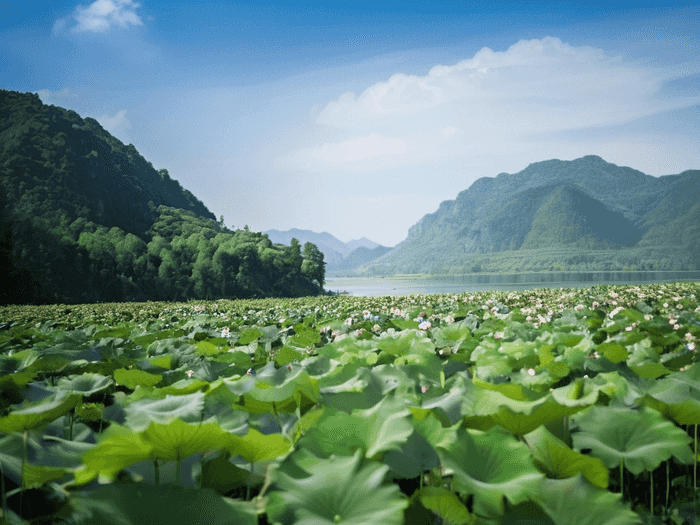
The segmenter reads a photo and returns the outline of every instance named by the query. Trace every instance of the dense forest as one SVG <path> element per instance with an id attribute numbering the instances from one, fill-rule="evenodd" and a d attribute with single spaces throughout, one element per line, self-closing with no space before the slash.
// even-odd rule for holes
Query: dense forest
<path id="1" fill-rule="evenodd" d="M 293 242 L 290 247 L 272 243 L 266 235 L 245 229 L 229 230 L 195 196 L 170 177 L 166 169 L 156 170 L 131 144 L 126 146 L 107 132 L 96 121 L 60 107 L 44 105 L 37 95 L 0 90 L 0 270 L 5 277 L 0 293 L 1 304 L 202 299 L 314 295 L 322 292 L 325 274 L 323 255 L 314 244 Z"/>

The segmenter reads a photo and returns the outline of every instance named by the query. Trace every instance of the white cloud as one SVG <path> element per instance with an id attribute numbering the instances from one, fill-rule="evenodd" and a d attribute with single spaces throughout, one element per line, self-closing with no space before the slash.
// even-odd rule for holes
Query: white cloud
<path id="1" fill-rule="evenodd" d="M 338 142 L 327 142 L 317 147 L 306 148 L 298 150 L 291 156 L 276 163 L 287 167 L 309 169 L 313 171 L 321 170 L 350 169 L 362 172 L 374 171 L 398 163 L 404 163 L 407 159 L 408 146 L 405 140 L 373 132 L 369 135 Z"/>
<path id="2" fill-rule="evenodd" d="M 46 89 L 39 90 L 35 93 L 39 95 L 41 100 L 44 104 L 49 105 L 65 106 L 68 99 L 77 97 L 77 95 L 70 92 L 69 88 L 65 88 L 60 91 L 53 91 Z"/>
<path id="3" fill-rule="evenodd" d="M 424 76 L 396 74 L 367 88 L 359 94 L 348 92 L 326 104 L 316 118 L 318 142 L 299 149 L 288 157 L 296 160 L 295 166 L 311 170 L 326 169 L 373 171 L 404 166 L 409 162 L 416 165 L 441 159 L 480 155 L 497 156 L 531 148 L 535 137 L 547 134 L 551 136 L 563 131 L 617 125 L 660 112 L 700 103 L 699 96 L 671 97 L 660 94 L 664 84 L 673 79 L 696 72 L 696 64 L 687 71 L 677 67 L 652 67 L 608 55 L 604 50 L 585 46 L 573 46 L 551 36 L 536 40 L 519 41 L 504 51 L 495 51 L 485 47 L 469 58 L 452 65 L 436 65 Z M 325 138 L 339 133 L 356 137 L 339 144 Z"/>
<path id="4" fill-rule="evenodd" d="M 391 155 L 401 155 L 406 153 L 406 143 L 402 140 L 380 135 L 377 133 L 372 133 L 368 136 L 349 140 L 339 143 L 326 143 L 319 148 L 313 151 L 312 156 L 313 160 L 333 163 L 338 162 L 350 162 L 359 161 L 380 156 Z"/>
<path id="5" fill-rule="evenodd" d="M 441 129 L 441 136 L 442 140 L 447 140 L 458 135 L 464 135 L 464 131 L 454 126 L 449 126 Z"/>
<path id="6" fill-rule="evenodd" d="M 104 128 L 111 134 L 124 142 L 127 140 L 128 134 L 127 130 L 131 129 L 131 124 L 126 115 L 126 110 L 120 110 L 117 114 L 112 117 L 106 114 L 98 118 L 97 119 L 102 126 Z"/>
<path id="7" fill-rule="evenodd" d="M 97 0 L 88 6 L 78 5 L 72 14 L 56 21 L 53 29 L 54 33 L 61 34 L 68 30 L 73 33 L 103 33 L 115 27 L 127 27 L 131 25 L 138 26 L 144 24 L 136 11 L 141 5 L 131 0 Z"/>

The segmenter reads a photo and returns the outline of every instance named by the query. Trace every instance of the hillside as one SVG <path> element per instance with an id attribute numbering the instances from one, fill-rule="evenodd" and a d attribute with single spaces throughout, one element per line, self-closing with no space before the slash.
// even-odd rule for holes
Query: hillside
<path id="1" fill-rule="evenodd" d="M 45 212 L 61 212 L 70 222 L 80 217 L 109 228 L 114 226 L 143 238 L 156 216 L 155 208 L 164 205 L 188 210 L 202 217 L 215 219 L 214 215 L 189 191 L 185 189 L 163 169 L 157 171 L 131 144 L 125 145 L 102 128 L 95 119 L 81 117 L 73 111 L 51 105 L 44 105 L 36 94 L 0 90 L 0 186 L 2 193 L 15 209 L 38 209 Z"/>
<path id="2" fill-rule="evenodd" d="M 366 274 L 410 273 L 449 273 L 538 271 L 557 269 L 585 270 L 644 269 L 697 269 L 700 264 L 700 248 L 696 237 L 689 233 L 698 227 L 697 201 L 700 194 L 700 170 L 690 170 L 677 175 L 654 177 L 628 167 L 620 167 L 593 155 L 570 161 L 552 160 L 532 164 L 519 173 L 478 179 L 454 200 L 442 202 L 437 211 L 424 217 L 409 230 L 408 238 L 388 253 L 360 269 Z"/>
<path id="3" fill-rule="evenodd" d="M 312 245 L 302 253 L 299 245 L 290 247 L 274 244 L 264 233 L 226 229 L 200 200 L 162 169 L 157 171 L 132 145 L 125 145 L 106 131 L 96 121 L 60 107 L 44 105 L 36 94 L 0 90 L 0 271 L 5 278 L 0 293 L 0 303 L 95 302 L 314 295 L 321 292 L 325 273 L 320 252 Z"/>

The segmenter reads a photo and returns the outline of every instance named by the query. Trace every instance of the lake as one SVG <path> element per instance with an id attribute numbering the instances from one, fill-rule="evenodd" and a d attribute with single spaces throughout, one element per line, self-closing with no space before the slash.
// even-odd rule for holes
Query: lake
<path id="1" fill-rule="evenodd" d="M 667 281 L 700 281 L 700 271 L 642 271 L 610 272 L 550 272 L 507 274 L 477 274 L 446 276 L 427 276 L 411 275 L 384 277 L 327 277 L 324 288 L 334 292 L 346 292 L 350 295 L 359 296 L 407 295 L 414 294 L 456 293 L 470 291 L 497 290 L 516 290 L 520 289 L 586 287 L 598 284 L 638 284 Z"/>

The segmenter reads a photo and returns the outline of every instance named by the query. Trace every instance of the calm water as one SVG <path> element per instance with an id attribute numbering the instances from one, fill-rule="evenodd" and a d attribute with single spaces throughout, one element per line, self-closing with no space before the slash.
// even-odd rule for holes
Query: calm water
<path id="1" fill-rule="evenodd" d="M 337 292 L 345 291 L 354 296 L 372 296 L 447 293 L 456 293 L 468 291 L 495 290 L 511 290 L 537 288 L 584 287 L 599 284 L 639 284 L 666 281 L 700 281 L 700 271 L 686 271 L 682 272 L 666 271 L 651 272 L 637 271 L 629 272 L 552 272 L 509 274 L 476 274 L 459 276 L 401 277 L 354 277 L 350 278 L 330 277 L 326 278 L 325 289 Z"/>

